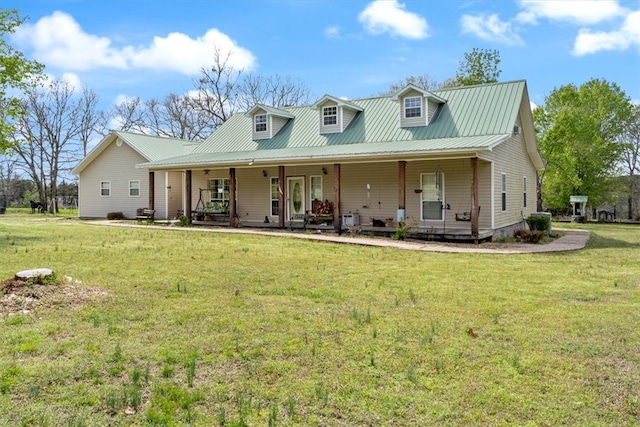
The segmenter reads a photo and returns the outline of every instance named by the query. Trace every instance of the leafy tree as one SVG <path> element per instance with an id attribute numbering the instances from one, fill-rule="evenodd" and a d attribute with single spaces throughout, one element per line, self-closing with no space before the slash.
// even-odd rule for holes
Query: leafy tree
<path id="1" fill-rule="evenodd" d="M 27 90 L 37 84 L 44 66 L 36 62 L 27 60 L 22 53 L 12 48 L 6 40 L 7 35 L 12 34 L 25 20 L 18 15 L 18 10 L 4 10 L 0 8 L 0 152 L 6 151 L 10 147 L 14 130 L 12 122 L 24 113 L 19 98 L 15 93 Z"/>
<path id="2" fill-rule="evenodd" d="M 587 195 L 590 203 L 596 206 L 604 202 L 620 157 L 621 146 L 616 142 L 624 130 L 624 124 L 628 123 L 631 112 L 631 104 L 629 99 L 617 85 L 600 79 L 593 79 L 578 87 L 570 83 L 555 90 L 547 97 L 543 106 L 536 108 L 533 112 L 540 152 L 546 164 L 546 168 L 539 176 L 539 180 L 542 184 L 542 198 L 546 208 L 562 208 L 567 206 L 570 195 Z"/>
<path id="3" fill-rule="evenodd" d="M 464 53 L 465 60 L 460 62 L 456 75 L 455 83 L 459 86 L 467 86 L 488 83 L 496 83 L 502 71 L 498 68 L 501 61 L 499 51 L 483 49 L 473 48 L 472 52 Z"/>

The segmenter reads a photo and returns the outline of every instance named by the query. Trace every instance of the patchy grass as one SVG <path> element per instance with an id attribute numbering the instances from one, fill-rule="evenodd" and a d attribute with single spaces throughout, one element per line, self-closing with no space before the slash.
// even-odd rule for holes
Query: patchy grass
<path id="1" fill-rule="evenodd" d="M 18 270 L 46 267 L 102 291 L 105 296 L 48 305 L 27 316 L 5 316 L 0 322 L 0 425 L 347 425 L 636 425 L 640 417 L 640 357 L 638 353 L 640 310 L 640 229 L 634 226 L 581 224 L 593 233 L 587 249 L 578 252 L 522 255 L 427 253 L 248 235 L 204 233 L 195 228 L 166 230 L 102 227 L 69 220 L 46 220 L 10 215 L 0 218 L 1 279 L 10 277 Z"/>

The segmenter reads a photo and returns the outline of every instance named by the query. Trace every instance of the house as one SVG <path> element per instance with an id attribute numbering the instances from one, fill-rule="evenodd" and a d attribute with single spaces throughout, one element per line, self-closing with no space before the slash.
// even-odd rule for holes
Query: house
<path id="1" fill-rule="evenodd" d="M 374 231 L 394 231 L 400 221 L 410 220 L 417 231 L 429 238 L 467 237 L 481 239 L 508 234 L 536 209 L 536 172 L 544 167 L 536 143 L 526 81 L 516 81 L 431 91 L 409 85 L 393 95 L 349 101 L 327 94 L 310 106 L 278 108 L 258 104 L 245 113 L 235 114 L 203 142 L 188 153 L 147 160 L 136 166 L 150 178 L 180 176 L 184 194 L 182 210 L 197 223 L 223 222 L 231 226 L 341 228 L 355 226 Z M 162 185 L 155 185 L 148 204 L 168 214 L 167 198 Z"/>
<path id="2" fill-rule="evenodd" d="M 122 131 L 112 131 L 90 151 L 88 155 L 71 171 L 79 177 L 78 192 L 78 216 L 88 218 L 105 218 L 109 212 L 121 212 L 128 218 L 136 217 L 136 209 L 148 206 L 150 189 L 154 195 L 153 199 L 156 204 L 157 216 L 162 218 L 173 217 L 183 205 L 182 180 L 182 172 L 170 172 L 154 174 L 135 166 L 141 163 L 182 155 L 191 151 L 196 145 L 192 142 L 178 139 L 157 137 Z"/>

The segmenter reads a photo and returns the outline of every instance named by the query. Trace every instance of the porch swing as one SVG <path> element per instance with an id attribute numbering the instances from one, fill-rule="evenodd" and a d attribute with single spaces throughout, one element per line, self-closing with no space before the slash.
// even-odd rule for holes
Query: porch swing
<path id="1" fill-rule="evenodd" d="M 194 213 L 196 221 L 210 222 L 219 219 L 224 221 L 229 219 L 229 201 L 215 202 L 211 202 L 212 198 L 211 196 L 212 190 L 208 188 L 199 188 L 199 198 Z M 203 199 L 203 194 L 207 195 L 208 202 L 205 203 Z"/>

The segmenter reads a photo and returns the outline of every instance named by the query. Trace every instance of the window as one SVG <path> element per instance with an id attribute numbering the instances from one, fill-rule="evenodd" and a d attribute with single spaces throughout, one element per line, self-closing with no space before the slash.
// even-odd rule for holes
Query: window
<path id="1" fill-rule="evenodd" d="M 270 184 L 271 188 L 270 194 L 271 216 L 279 216 L 279 178 L 273 177 Z"/>
<path id="2" fill-rule="evenodd" d="M 310 206 L 313 207 L 313 201 L 317 199 L 318 200 L 323 200 L 322 187 L 322 176 L 310 176 L 310 199 L 311 201 Z"/>
<path id="3" fill-rule="evenodd" d="M 110 195 L 111 189 L 111 185 L 110 181 L 101 181 L 100 186 L 100 195 L 104 197 L 109 197 Z"/>
<path id="4" fill-rule="evenodd" d="M 422 97 L 408 97 L 404 99 L 404 110 L 405 118 L 411 118 L 422 117 Z"/>
<path id="5" fill-rule="evenodd" d="M 267 115 L 265 114 L 257 114 L 259 115 L 255 115 L 254 119 L 255 127 L 255 132 L 265 132 L 267 129 Z"/>
<path id="6" fill-rule="evenodd" d="M 227 178 L 221 178 L 215 179 L 209 179 L 210 198 L 209 202 L 214 203 L 219 203 L 228 202 L 230 196 L 229 191 L 230 185 L 229 187 L 230 180 Z"/>
<path id="7" fill-rule="evenodd" d="M 507 210 L 507 183 L 506 174 L 502 172 L 501 177 L 501 209 L 503 212 Z"/>
<path id="8" fill-rule="evenodd" d="M 133 181 L 129 181 L 129 196 L 132 197 L 139 197 L 140 195 L 140 181 L 138 180 L 131 180 Z"/>
<path id="9" fill-rule="evenodd" d="M 523 177 L 523 207 L 526 208 L 527 206 L 527 178 L 525 177 Z"/>
<path id="10" fill-rule="evenodd" d="M 444 176 L 441 171 L 437 173 L 421 174 L 421 185 L 422 191 L 421 195 L 422 205 L 422 220 L 443 220 L 444 192 Z"/>
<path id="11" fill-rule="evenodd" d="M 336 125 L 337 123 L 337 107 L 335 106 L 332 106 L 328 107 L 324 107 L 323 110 L 323 125 L 327 126 L 328 125 Z"/>

